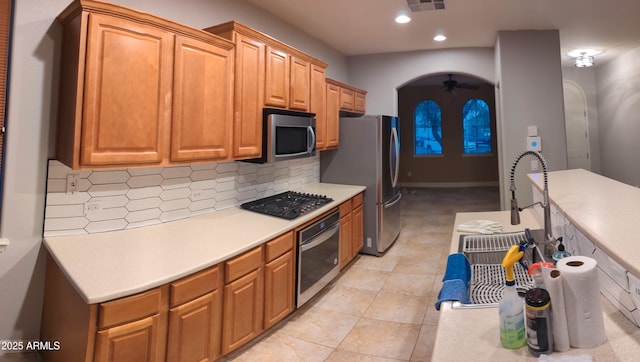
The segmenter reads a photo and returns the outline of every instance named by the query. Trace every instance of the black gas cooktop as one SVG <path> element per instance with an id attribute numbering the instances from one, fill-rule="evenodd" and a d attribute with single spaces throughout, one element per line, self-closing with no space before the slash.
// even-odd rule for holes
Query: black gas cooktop
<path id="1" fill-rule="evenodd" d="M 308 212 L 316 209 L 334 200 L 323 195 L 318 195 L 289 191 L 282 193 L 242 204 L 240 208 L 268 215 L 291 220 L 296 218 Z"/>

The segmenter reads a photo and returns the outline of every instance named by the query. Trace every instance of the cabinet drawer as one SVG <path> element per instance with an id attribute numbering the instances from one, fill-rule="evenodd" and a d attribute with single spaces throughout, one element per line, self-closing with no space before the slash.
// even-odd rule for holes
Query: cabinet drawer
<path id="1" fill-rule="evenodd" d="M 265 252 L 265 261 L 268 263 L 292 249 L 294 244 L 294 235 L 293 230 L 276 238 L 268 242 L 267 241 Z"/>
<path id="2" fill-rule="evenodd" d="M 355 208 L 360 205 L 363 204 L 363 193 L 360 193 L 352 198 L 352 207 Z"/>
<path id="3" fill-rule="evenodd" d="M 170 284 L 170 305 L 172 308 L 201 296 L 207 293 L 215 290 L 220 287 L 220 278 L 219 267 L 218 266 L 199 272 L 194 275 L 186 277 Z"/>
<path id="4" fill-rule="evenodd" d="M 344 217 L 344 216 L 352 211 L 352 202 L 353 201 L 349 200 L 339 205 L 339 207 L 340 217 Z"/>
<path id="5" fill-rule="evenodd" d="M 125 323 L 142 319 L 159 313 L 168 308 L 168 286 L 163 286 L 149 291 L 132 296 L 100 304 L 98 315 L 98 328 L 102 329 Z"/>
<path id="6" fill-rule="evenodd" d="M 262 263 L 262 246 L 256 248 L 230 260 L 225 263 L 225 284 L 233 281 L 260 267 Z"/>

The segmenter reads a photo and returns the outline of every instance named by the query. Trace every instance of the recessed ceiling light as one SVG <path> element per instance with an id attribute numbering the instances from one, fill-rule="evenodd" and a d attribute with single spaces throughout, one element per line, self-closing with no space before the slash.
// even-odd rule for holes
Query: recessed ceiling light
<path id="1" fill-rule="evenodd" d="M 410 22 L 411 20 L 411 19 L 408 14 L 407 11 L 403 10 L 399 12 L 397 17 L 395 19 L 396 23 L 404 24 Z"/>
<path id="2" fill-rule="evenodd" d="M 445 35 L 444 34 L 443 30 L 439 29 L 440 30 L 437 30 L 436 34 L 433 39 L 436 41 L 440 42 L 445 40 L 447 39 Z"/>

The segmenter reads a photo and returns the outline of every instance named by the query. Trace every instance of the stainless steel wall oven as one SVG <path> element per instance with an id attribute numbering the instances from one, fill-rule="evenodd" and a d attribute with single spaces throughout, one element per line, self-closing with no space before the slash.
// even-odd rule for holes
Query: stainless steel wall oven
<path id="1" fill-rule="evenodd" d="M 298 244 L 297 307 L 301 306 L 308 301 L 339 274 L 339 240 L 340 216 L 339 211 L 335 211 L 303 229 L 299 231 L 297 236 Z"/>

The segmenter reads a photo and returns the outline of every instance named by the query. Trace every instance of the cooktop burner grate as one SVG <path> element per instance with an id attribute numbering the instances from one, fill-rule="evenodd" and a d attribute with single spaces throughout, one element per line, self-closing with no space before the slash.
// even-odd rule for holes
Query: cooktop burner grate
<path id="1" fill-rule="evenodd" d="M 282 193 L 242 204 L 241 208 L 251 211 L 290 220 L 298 217 L 308 212 L 316 209 L 334 200 L 323 195 L 316 195 L 291 191 L 287 191 Z"/>

